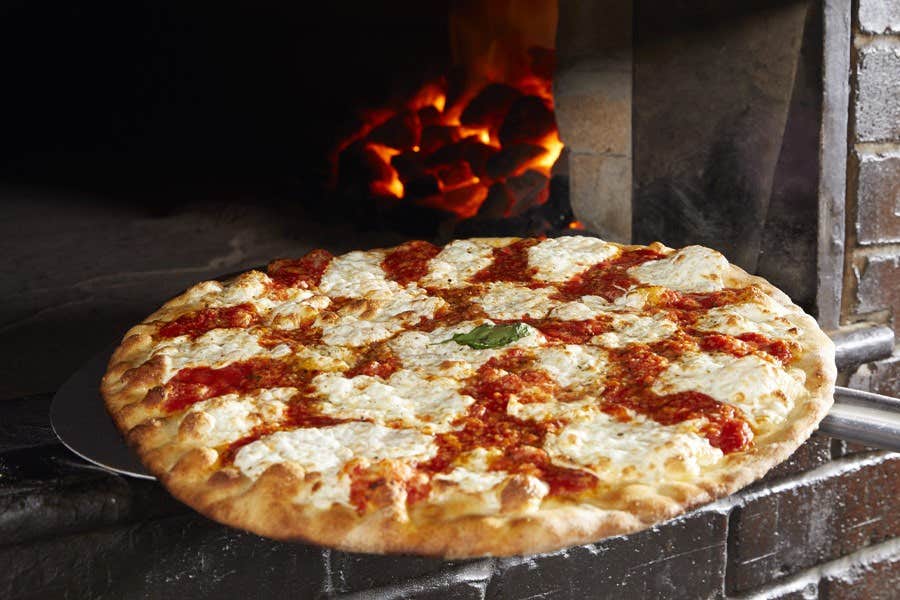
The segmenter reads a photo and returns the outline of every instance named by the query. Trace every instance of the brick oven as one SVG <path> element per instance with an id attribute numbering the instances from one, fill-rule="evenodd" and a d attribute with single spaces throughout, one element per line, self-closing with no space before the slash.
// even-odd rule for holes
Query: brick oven
<path id="1" fill-rule="evenodd" d="M 260 213 L 229 204 L 121 222 L 108 215 L 72 218 L 79 228 L 120 228 L 119 246 L 166 239 L 133 273 L 104 257 L 72 282 L 36 257 L 28 264 L 47 271 L 44 287 L 14 287 L 9 292 L 40 309 L 0 329 L 10 347 L 39 334 L 57 313 L 72 319 L 72 288 L 89 295 L 114 288 L 114 299 L 78 316 L 98 349 L 149 308 L 146 296 L 175 291 L 186 283 L 327 243 L 337 250 L 388 243 L 413 235 L 438 239 L 475 234 L 594 233 L 616 241 L 700 243 L 720 249 L 734 262 L 773 281 L 813 314 L 838 343 L 839 384 L 900 397 L 900 352 L 894 349 L 900 311 L 900 5 L 894 0 L 744 0 L 736 1 L 524 0 L 492 3 L 532 14 L 517 27 L 502 28 L 504 13 L 479 13 L 478 3 L 459 0 L 425 10 L 418 37 L 425 41 L 451 24 L 451 50 L 424 50 L 412 80 L 396 83 L 359 117 L 322 130 L 323 193 L 305 201 L 302 223 L 286 234 L 276 206 L 297 200 L 290 184 Z M 12 379 L 0 406 L 0 589 L 3 598 L 101 597 L 532 598 L 900 598 L 900 455 L 816 433 L 787 461 L 741 492 L 643 532 L 541 556 L 454 561 L 362 555 L 273 541 L 214 524 L 171 499 L 155 482 L 112 474 L 80 460 L 60 445 L 46 421 L 53 389 L 79 364 L 60 360 L 57 369 Z M 515 33 L 514 53 L 503 54 L 484 41 L 482 31 Z M 171 267 L 185 238 L 200 262 Z M 501 54 L 494 71 L 473 73 L 470 65 Z M 52 234 L 61 251 L 88 244 Z M 209 251 L 216 237 L 228 236 L 228 251 Z M 518 110 L 526 125 L 509 124 Z"/>

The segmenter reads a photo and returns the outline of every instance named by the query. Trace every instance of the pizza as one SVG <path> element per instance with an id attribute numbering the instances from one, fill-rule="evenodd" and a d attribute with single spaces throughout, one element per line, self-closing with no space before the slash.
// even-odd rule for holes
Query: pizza
<path id="1" fill-rule="evenodd" d="M 574 236 L 549 239 L 489 238 L 457 240 L 441 247 L 422 241 L 337 256 L 317 249 L 298 259 L 281 259 L 228 280 L 199 282 L 129 331 L 112 357 L 101 387 L 107 408 L 146 466 L 175 497 L 216 521 L 278 539 L 306 541 L 351 551 L 464 557 L 544 552 L 639 530 L 741 488 L 790 455 L 810 435 L 833 402 L 834 347 L 815 321 L 765 280 L 749 275 L 709 248 L 620 245 L 592 237 Z"/>

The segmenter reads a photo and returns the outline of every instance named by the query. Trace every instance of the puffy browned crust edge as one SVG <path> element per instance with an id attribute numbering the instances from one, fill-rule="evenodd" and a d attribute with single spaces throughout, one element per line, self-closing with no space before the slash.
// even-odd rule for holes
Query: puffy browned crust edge
<path id="1" fill-rule="evenodd" d="M 337 504 L 325 510 L 289 501 L 302 486 L 305 475 L 296 465 L 278 464 L 271 466 L 254 482 L 232 467 L 219 469 L 215 450 L 183 442 L 161 419 L 145 418 L 153 410 L 153 388 L 161 383 L 160 370 L 151 363 L 143 364 L 152 345 L 153 321 L 164 316 L 167 320 L 198 307 L 197 296 L 215 282 L 204 282 L 171 300 L 142 324 L 132 327 L 111 358 L 101 389 L 107 408 L 143 462 L 173 496 L 211 519 L 275 539 L 310 542 L 347 551 L 378 553 L 406 553 L 457 558 L 491 555 L 498 556 L 541 553 L 641 530 L 710 501 L 724 497 L 753 482 L 790 455 L 811 435 L 832 405 L 835 376 L 834 345 L 813 320 L 769 282 L 732 265 L 725 278 L 728 286 L 758 285 L 775 300 L 802 317 L 807 344 L 798 366 L 806 372 L 807 399 L 795 406 L 784 428 L 762 437 L 750 451 L 728 456 L 698 479 L 688 482 L 671 482 L 658 486 L 632 484 L 586 497 L 580 502 L 546 499 L 537 511 L 525 515 L 469 516 L 447 519 L 439 505 L 417 504 L 408 513 L 398 513 L 388 504 L 384 509 L 361 514 Z M 655 243 L 656 248 L 671 250 Z"/>

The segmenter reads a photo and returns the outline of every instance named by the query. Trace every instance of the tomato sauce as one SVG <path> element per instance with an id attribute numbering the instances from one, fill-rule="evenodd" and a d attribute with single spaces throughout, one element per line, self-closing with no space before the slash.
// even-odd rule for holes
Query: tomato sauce
<path id="1" fill-rule="evenodd" d="M 704 350 L 710 352 L 723 352 L 739 358 L 751 354 L 759 352 L 768 354 L 785 365 L 789 364 L 792 360 L 797 347 L 796 343 L 783 340 L 776 340 L 757 333 L 746 333 L 735 336 L 713 332 L 695 332 L 700 340 L 700 347 Z"/>
<path id="2" fill-rule="evenodd" d="M 487 318 L 487 314 L 481 304 L 475 302 L 474 298 L 483 292 L 483 288 L 477 285 L 460 288 L 427 288 L 429 295 L 440 297 L 447 304 L 437 310 L 433 318 L 422 318 L 415 328 L 417 331 L 429 332 L 439 327 L 447 327 L 466 321 Z"/>
<path id="3" fill-rule="evenodd" d="M 500 451 L 500 456 L 489 466 L 493 470 L 504 470 L 515 473 L 529 473 L 544 478 L 551 487 L 551 493 L 574 492 L 592 487 L 597 479 L 584 471 L 552 465 L 542 446 L 547 433 L 559 431 L 563 424 L 555 420 L 544 422 L 519 419 L 507 414 L 507 405 L 514 394 L 520 402 L 551 401 L 559 387 L 545 371 L 535 368 L 531 360 L 521 350 L 513 350 L 500 357 L 489 359 L 467 383 L 460 392 L 476 398 L 465 415 L 453 423 L 458 429 L 435 436 L 438 450 L 434 458 L 417 466 L 421 470 L 431 475 L 452 470 L 455 459 L 479 447 Z"/>
<path id="4" fill-rule="evenodd" d="M 652 260 L 658 260 L 666 256 L 647 247 L 646 249 L 626 250 L 616 257 L 592 266 L 584 272 L 575 276 L 560 287 L 554 298 L 568 301 L 575 300 L 586 295 L 599 296 L 611 302 L 624 294 L 633 286 L 639 283 L 626 272 L 631 268 Z"/>
<path id="5" fill-rule="evenodd" d="M 386 484 L 386 480 L 382 475 L 370 470 L 358 466 L 349 471 L 350 481 L 351 479 L 349 498 L 350 504 L 355 507 L 359 514 L 364 513 L 370 498 L 380 487 Z"/>
<path id="6" fill-rule="evenodd" d="M 187 335 L 191 337 L 197 337 L 213 329 L 226 328 L 244 328 L 252 326 L 259 321 L 259 317 L 253 305 L 246 303 L 234 306 L 214 308 L 208 308 L 182 316 L 160 328 L 159 335 L 164 338 L 172 338 Z"/>
<path id="7" fill-rule="evenodd" d="M 321 342 L 322 332 L 319 328 L 314 327 L 312 322 L 297 328 L 285 330 L 267 330 L 259 339 L 258 344 L 265 348 L 273 348 L 282 344 L 286 344 L 294 348 L 319 344 Z"/>
<path id="8" fill-rule="evenodd" d="M 684 293 L 673 290 L 666 290 L 656 299 L 654 309 L 664 309 L 669 318 L 684 327 L 692 327 L 706 310 L 728 305 L 746 302 L 751 300 L 754 293 L 752 286 L 745 288 L 727 288 L 713 292 L 693 293 Z"/>
<path id="9" fill-rule="evenodd" d="M 277 284 L 282 286 L 307 288 L 315 286 L 320 283 L 322 276 L 334 257 L 330 252 L 320 249 L 315 249 L 299 259 L 283 259 L 274 261 L 268 265 L 267 273 Z"/>
<path id="10" fill-rule="evenodd" d="M 350 421 L 353 419 L 343 419 L 331 417 L 320 413 L 316 398 L 303 394 L 297 394 L 290 401 L 285 419 L 280 423 L 268 423 L 258 426 L 249 434 L 229 444 L 220 454 L 219 460 L 224 464 L 232 464 L 239 450 L 243 447 L 263 437 L 279 431 L 301 428 L 326 427 Z"/>
<path id="11" fill-rule="evenodd" d="M 220 368 L 202 367 L 194 367 L 182 369 L 165 384 L 166 392 L 166 410 L 171 411 L 182 410 L 197 402 L 229 393 L 245 393 L 258 389 L 273 387 L 292 387 L 305 388 L 317 372 L 298 368 L 291 362 L 265 358 L 256 358 L 236 362 Z"/>
<path id="12" fill-rule="evenodd" d="M 491 264 L 478 272 L 470 280 L 474 282 L 520 282 L 536 284 L 532 277 L 538 270 L 528 265 L 528 249 L 541 241 L 536 239 L 522 239 L 506 246 L 493 249 L 493 259 Z"/>
<path id="13" fill-rule="evenodd" d="M 796 342 L 781 340 L 775 340 L 761 334 L 755 333 L 745 333 L 738 336 L 738 339 L 754 347 L 758 350 L 769 354 L 784 364 L 787 365 L 793 361 L 794 353 L 799 351 L 799 346 Z"/>
<path id="14" fill-rule="evenodd" d="M 346 377 L 351 378 L 360 375 L 365 375 L 387 379 L 403 366 L 400 360 L 385 344 L 380 344 L 375 346 L 363 355 L 359 361 L 352 367 L 343 373 Z"/>
<path id="15" fill-rule="evenodd" d="M 752 442 L 753 432 L 740 409 L 718 401 L 704 393 L 690 391 L 667 395 L 658 395 L 651 390 L 653 384 L 668 364 L 668 360 L 645 345 L 638 344 L 609 352 L 611 370 L 603 395 L 604 403 L 603 410 L 615 418 L 626 422 L 629 418 L 626 408 L 664 425 L 672 425 L 693 419 L 704 417 L 708 420 L 701 431 L 711 445 L 720 449 L 726 454 L 747 449 Z"/>
<path id="16" fill-rule="evenodd" d="M 219 461 L 224 465 L 228 465 L 233 464 L 237 453 L 244 447 L 266 435 L 275 431 L 274 427 L 260 427 L 249 434 L 232 442 L 219 452 Z"/>
<path id="17" fill-rule="evenodd" d="M 611 325 L 611 318 L 606 316 L 599 316 L 593 319 L 577 321 L 568 321 L 556 319 L 524 319 L 523 321 L 541 332 L 548 340 L 572 344 L 586 344 L 595 336 L 612 330 Z"/>
<path id="18" fill-rule="evenodd" d="M 381 265 L 388 278 L 404 286 L 410 283 L 415 282 L 428 273 L 428 264 L 442 249 L 428 242 L 415 240 L 402 244 L 387 254 Z"/>

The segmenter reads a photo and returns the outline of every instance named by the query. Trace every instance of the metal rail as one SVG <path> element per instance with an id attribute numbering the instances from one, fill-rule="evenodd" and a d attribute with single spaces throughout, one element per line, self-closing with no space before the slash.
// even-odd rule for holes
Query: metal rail
<path id="1" fill-rule="evenodd" d="M 819 431 L 828 435 L 874 447 L 900 452 L 900 399 L 863 391 L 842 387 L 836 387 L 834 396 L 835 404 L 819 426 Z"/>

